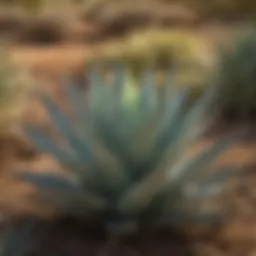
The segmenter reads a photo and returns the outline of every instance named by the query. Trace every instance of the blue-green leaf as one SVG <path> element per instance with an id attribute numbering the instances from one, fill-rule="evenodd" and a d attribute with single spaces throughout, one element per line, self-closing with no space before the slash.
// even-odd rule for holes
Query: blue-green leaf
<path id="1" fill-rule="evenodd" d="M 57 145 L 46 135 L 34 127 L 32 126 L 25 126 L 25 131 L 28 137 L 35 145 L 38 148 L 42 151 L 50 154 L 59 161 L 63 164 L 71 164 L 78 163 L 81 161 L 75 156 L 74 156 L 70 153 L 66 152 Z"/>
<path id="2" fill-rule="evenodd" d="M 47 190 L 51 190 L 55 192 L 68 193 L 79 193 L 83 192 L 83 191 L 79 185 L 69 179 L 60 176 L 60 175 L 44 173 L 42 174 L 27 172 L 23 172 L 18 175 L 21 180 L 28 182 L 34 185 L 40 189 Z"/>
<path id="3" fill-rule="evenodd" d="M 55 174 L 40 174 L 24 172 L 18 175 L 20 179 L 34 185 L 43 192 L 52 192 L 56 193 L 53 195 L 50 193 L 51 197 L 47 200 L 52 200 L 63 210 L 68 211 L 71 205 L 79 205 L 86 210 L 94 210 L 103 209 L 107 208 L 108 202 L 102 198 L 96 195 L 92 195 L 85 187 L 81 187 L 79 183 L 72 182 L 71 180 L 67 179 Z M 58 196 L 58 201 L 54 200 L 54 196 Z M 47 198 L 47 193 L 43 195 Z"/>
<path id="4" fill-rule="evenodd" d="M 69 143 L 72 148 L 76 151 L 76 153 L 80 159 L 80 161 L 87 162 L 91 161 L 91 153 L 89 149 L 89 145 L 87 145 L 87 142 L 77 135 L 77 131 L 74 130 L 71 123 L 67 118 L 66 116 L 49 97 L 42 93 L 38 93 L 40 94 L 38 95 L 43 103 L 50 117 L 51 121 L 62 135 Z"/>
<path id="5" fill-rule="evenodd" d="M 169 185 L 179 184 L 179 182 L 185 182 L 194 180 L 198 180 L 198 178 L 202 178 L 202 173 L 205 174 L 204 170 L 205 170 L 206 166 L 210 165 L 214 161 L 223 153 L 228 149 L 235 143 L 238 141 L 240 134 L 232 134 L 232 135 L 225 137 L 216 142 L 212 145 L 206 150 L 199 154 L 195 157 L 190 157 L 188 161 L 182 162 L 178 164 L 174 168 L 170 170 L 169 175 L 169 181 L 170 181 Z"/>
<path id="6" fill-rule="evenodd" d="M 75 112 L 77 120 L 84 126 L 84 129 L 86 129 L 86 123 L 88 116 L 88 108 L 86 102 L 86 97 L 81 95 L 73 82 L 70 77 L 65 77 L 63 80 L 64 87 L 66 95 L 72 107 Z"/>
<path id="7" fill-rule="evenodd" d="M 157 97 L 156 88 L 155 77 L 152 71 L 150 70 L 146 70 L 148 71 L 145 71 L 143 76 L 140 94 L 139 95 L 139 106 L 140 110 L 144 115 L 152 113 L 153 110 L 156 106 Z"/>

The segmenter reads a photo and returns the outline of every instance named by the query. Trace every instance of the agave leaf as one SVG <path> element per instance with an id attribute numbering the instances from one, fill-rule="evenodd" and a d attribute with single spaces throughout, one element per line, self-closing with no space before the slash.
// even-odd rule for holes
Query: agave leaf
<path id="1" fill-rule="evenodd" d="M 129 189 L 127 193 L 125 193 L 118 203 L 117 208 L 122 212 L 130 213 L 132 214 L 140 211 L 150 205 L 150 204 L 161 191 L 166 178 L 165 173 L 161 172 L 151 172 L 145 179 L 139 183 L 134 185 L 131 189 Z"/>
<path id="2" fill-rule="evenodd" d="M 102 80 L 101 76 L 99 74 L 99 67 L 97 66 L 95 66 L 90 68 L 89 79 L 90 88 L 89 89 L 89 106 L 91 113 L 96 113 L 93 111 L 98 111 L 98 106 L 101 106 L 103 98 L 102 95 L 105 91 L 104 90 L 106 87 Z"/>
<path id="3" fill-rule="evenodd" d="M 150 152 L 151 154 L 152 148 L 153 146 L 157 136 L 157 130 L 162 119 L 162 114 L 157 111 L 154 115 L 147 120 L 138 128 L 133 137 L 126 146 L 126 148 L 129 154 L 129 158 L 133 160 L 134 163 L 139 164 L 148 159 Z"/>
<path id="4" fill-rule="evenodd" d="M 114 78 L 113 84 L 109 86 L 107 86 L 107 92 L 106 90 L 107 95 L 102 95 L 103 100 L 104 98 L 106 99 L 104 102 L 104 107 L 107 111 L 108 121 L 112 124 L 114 123 L 117 131 L 120 130 L 120 124 L 122 121 L 122 114 L 123 109 L 122 102 L 122 98 L 124 93 L 125 83 L 126 83 L 125 78 L 125 70 L 123 66 L 121 65 L 115 65 L 117 66 Z"/>
<path id="5" fill-rule="evenodd" d="M 136 86 L 136 80 L 131 73 L 127 71 L 126 74 L 126 80 L 124 86 L 124 91 L 122 99 L 122 104 L 129 109 L 132 110 L 136 111 L 137 110 L 137 106 L 136 102 L 138 102 L 138 96 L 139 90 Z"/>
<path id="6" fill-rule="evenodd" d="M 171 104 L 169 103 L 170 97 L 167 97 L 165 93 L 158 95 L 157 101 L 157 105 L 154 112 L 150 116 L 144 117 L 144 121 L 137 130 L 133 138 L 127 146 L 130 152 L 130 157 L 133 159 L 137 159 L 137 161 L 142 162 L 150 158 L 149 154 L 151 154 L 153 149 L 161 134 L 162 128 L 166 123 L 172 123 L 169 117 L 170 115 L 169 111 L 173 112 L 177 111 L 180 103 L 183 102 L 183 94 L 178 95 Z M 166 109 L 168 102 L 168 111 L 164 109 Z M 167 117 L 165 115 L 168 113 Z"/>
<path id="7" fill-rule="evenodd" d="M 157 100 L 158 100 L 156 96 L 157 96 L 156 88 L 155 77 L 152 71 L 151 70 L 147 70 L 143 75 L 142 83 L 141 88 L 139 95 L 139 101 L 138 99 L 139 107 L 139 111 L 143 113 L 141 114 L 146 117 L 152 113 L 155 109 L 156 108 Z"/>
<path id="8" fill-rule="evenodd" d="M 186 114 L 186 106 L 180 107 L 180 112 L 172 128 L 171 127 L 172 132 L 166 140 L 162 140 L 162 146 L 160 143 L 160 148 L 165 149 L 165 153 L 160 164 L 163 169 L 171 164 L 174 165 L 175 161 L 179 161 L 179 156 L 183 154 L 184 151 L 188 149 L 191 145 L 197 141 L 199 137 L 205 129 L 207 120 L 205 118 L 205 110 L 209 103 L 209 98 L 212 97 L 212 88 L 211 88 L 201 100 L 194 105 L 190 111 Z"/>
<path id="9" fill-rule="evenodd" d="M 105 103 L 110 106 L 111 106 L 109 115 L 110 119 L 110 121 L 114 123 L 116 126 L 116 131 L 120 130 L 122 121 L 123 109 L 122 102 L 122 98 L 124 93 L 125 83 L 125 68 L 120 63 L 116 63 L 116 70 L 114 78 L 113 84 L 114 85 L 110 86 L 109 94 L 110 93 L 109 101 Z"/>
<path id="10" fill-rule="evenodd" d="M 18 173 L 19 178 L 24 181 L 28 182 L 34 185 L 40 189 L 44 189 L 51 190 L 58 192 L 73 193 L 81 193 L 82 191 L 79 185 L 79 183 L 75 183 L 75 182 L 69 179 L 62 177 L 62 176 L 50 173 L 45 173 L 41 174 L 28 172 L 23 172 L 19 174 Z"/>
<path id="11" fill-rule="evenodd" d="M 215 160 L 233 144 L 237 141 L 237 134 L 235 134 L 219 141 L 212 146 L 207 150 L 200 154 L 196 157 L 190 157 L 185 163 L 182 161 L 177 165 L 172 167 L 168 174 L 165 169 L 168 167 L 168 163 L 171 162 L 169 159 L 161 162 L 154 171 L 150 174 L 142 181 L 137 185 L 129 190 L 120 203 L 122 209 L 128 210 L 134 210 L 138 211 L 142 208 L 146 207 L 155 197 L 167 189 L 173 193 L 173 190 L 189 181 L 190 182 L 194 179 L 198 180 L 198 176 L 200 176 L 208 165 Z"/>
<path id="12" fill-rule="evenodd" d="M 162 151 L 166 149 L 173 141 L 176 137 L 176 141 L 178 136 L 180 127 L 183 121 L 183 118 L 187 112 L 186 107 L 187 100 L 189 95 L 188 90 L 184 90 L 172 100 L 174 104 L 170 104 L 170 108 L 166 110 L 164 121 L 161 126 L 159 130 L 158 137 L 156 142 L 158 151 Z M 176 146 L 174 142 L 173 144 Z"/>
<path id="13" fill-rule="evenodd" d="M 24 181 L 28 182 L 34 185 L 41 190 L 48 192 L 51 191 L 57 194 L 60 196 L 56 202 L 62 206 L 62 209 L 65 205 L 70 206 L 73 202 L 73 204 L 78 201 L 80 205 L 83 205 L 89 209 L 97 210 L 100 209 L 105 209 L 107 204 L 106 200 L 99 197 L 88 192 L 83 186 L 83 189 L 80 185 L 58 175 L 50 174 L 40 174 L 24 172 L 19 174 L 19 178 Z"/>
<path id="14" fill-rule="evenodd" d="M 111 123 L 111 118 L 103 113 L 97 117 L 98 116 L 94 115 L 95 130 L 95 134 L 97 134 L 106 148 L 115 155 L 119 156 L 123 153 L 122 148 L 122 144 L 120 139 L 120 135 L 119 131 L 114 129 L 114 125 L 112 121 Z"/>
<path id="15" fill-rule="evenodd" d="M 206 124 L 207 120 L 205 118 L 206 110 L 209 103 L 209 98 L 211 98 L 213 94 L 212 93 L 212 88 L 210 88 L 208 92 L 197 102 L 191 108 L 191 110 L 187 111 L 186 108 L 185 104 L 181 105 L 181 109 L 180 116 L 183 116 L 184 118 L 180 118 L 178 123 L 177 119 L 177 124 L 176 129 L 174 129 L 176 136 L 175 142 L 174 144 L 178 142 L 180 146 L 182 146 L 180 149 L 178 146 L 180 152 L 187 148 L 194 142 L 198 139 L 198 136 L 202 134 L 202 132 L 206 129 L 207 125 Z"/>
<path id="16" fill-rule="evenodd" d="M 107 197 L 107 194 L 111 195 L 124 186 L 127 182 L 127 172 L 124 167 L 123 163 L 120 161 L 119 157 L 105 147 L 104 143 L 101 142 L 99 136 L 95 138 L 95 142 L 92 146 L 91 149 L 93 153 L 93 168 L 89 169 L 84 172 L 84 179 L 82 179 L 84 185 L 91 191 L 99 192 L 101 194 Z"/>
<path id="17" fill-rule="evenodd" d="M 132 133 L 134 123 L 132 122 L 129 123 L 127 120 L 121 118 L 121 120 L 115 120 L 112 116 L 111 117 L 112 113 L 111 110 L 109 114 L 105 115 L 107 114 L 94 115 L 95 131 L 96 138 L 100 138 L 101 142 L 104 146 L 106 148 L 118 159 L 123 161 L 127 163 L 127 156 L 126 143 L 128 143 L 130 138 L 130 134 Z M 128 124 L 126 128 L 125 126 L 126 122 Z M 118 125 L 116 123 L 120 122 Z M 110 104 L 112 103 L 107 103 Z"/>
<path id="18" fill-rule="evenodd" d="M 168 180 L 168 186 L 176 185 L 181 183 L 186 183 L 187 181 L 198 180 L 198 176 L 201 176 L 204 172 L 206 166 L 208 166 L 235 143 L 236 143 L 238 139 L 240 134 L 236 134 L 236 133 L 221 139 L 216 142 L 207 149 L 206 149 L 195 157 L 194 156 L 188 157 L 187 161 L 182 161 L 172 168 L 169 172 L 167 180 Z"/>
<path id="19" fill-rule="evenodd" d="M 138 138 L 135 140 L 135 144 L 133 145 L 134 157 L 141 161 L 145 161 L 150 158 L 152 162 L 159 163 L 157 167 L 152 171 L 159 173 L 163 172 L 169 165 L 171 163 L 178 157 L 180 152 L 177 151 L 177 138 L 179 131 L 181 125 L 183 121 L 183 117 L 185 114 L 186 110 L 184 106 L 186 102 L 187 91 L 184 91 L 177 96 L 177 97 L 173 99 L 172 104 L 170 104 L 169 113 L 171 110 L 172 114 L 169 116 L 165 116 L 166 112 L 158 114 L 150 120 L 151 124 L 147 123 L 138 134 Z M 170 144 L 170 149 L 166 150 L 163 146 L 166 142 Z M 145 173 L 148 171 L 145 167 L 144 172 Z M 146 143 L 138 143 L 142 141 Z M 135 174 L 138 175 L 137 171 Z M 157 143 L 160 141 L 162 143 Z M 159 109 L 161 110 L 161 106 Z"/>
<path id="20" fill-rule="evenodd" d="M 166 179 L 165 175 L 166 165 L 166 159 L 157 166 L 155 170 L 151 173 L 139 184 L 134 187 L 132 187 L 120 202 L 121 208 L 128 210 L 130 209 L 139 211 L 140 209 L 149 205 L 152 200 L 161 192 L 163 185 Z M 173 115 L 171 115 L 173 119 L 170 120 L 171 123 L 175 123 L 175 119 L 176 115 L 175 115 L 178 111 L 178 110 L 182 109 L 182 103 L 184 103 L 183 98 L 176 98 L 177 102 L 177 108 L 173 110 Z M 147 148 L 146 147 L 141 150 L 144 154 Z M 145 158 L 146 159 L 150 156 L 146 155 Z M 168 162 L 172 162 L 172 161 L 168 159 Z M 151 144 L 155 145 L 152 141 Z M 185 96 L 182 94 L 179 96 Z M 175 145 L 173 145 L 173 146 L 175 150 Z M 147 152 L 149 153 L 153 150 L 152 150 Z M 154 133 L 151 134 L 154 135 Z"/>
<path id="21" fill-rule="evenodd" d="M 160 123 L 162 118 L 162 113 L 157 110 L 156 111 L 152 116 L 150 116 L 139 125 L 138 126 L 133 132 L 133 136 L 132 137 L 129 141 L 126 146 L 126 148 L 129 153 L 129 157 L 140 162 L 144 160 L 143 155 L 147 155 L 147 152 L 150 151 L 151 147 L 153 143 L 156 136 L 156 132 L 159 125 L 159 121 Z"/>
<path id="22" fill-rule="evenodd" d="M 66 165 L 75 163 L 79 163 L 79 159 L 74 155 L 71 154 L 71 152 L 67 153 L 62 149 L 57 146 L 48 136 L 41 132 L 39 130 L 32 126 L 25 126 L 25 131 L 30 140 L 41 150 L 50 154 L 54 157 L 61 163 Z"/>
<path id="23" fill-rule="evenodd" d="M 144 80 L 142 86 L 141 92 L 140 93 L 139 104 L 142 105 L 144 104 L 143 101 L 148 101 L 148 105 L 151 100 L 154 104 L 156 108 L 152 108 L 151 115 L 145 117 L 142 115 L 142 119 L 143 121 L 141 126 L 136 136 L 139 138 L 143 134 L 153 125 L 157 126 L 159 121 L 164 118 L 163 117 L 163 113 L 168 113 L 168 117 L 169 116 L 169 112 L 167 111 L 173 108 L 169 105 L 173 105 L 172 97 L 174 90 L 172 89 L 174 89 L 171 83 L 169 83 L 172 78 L 172 76 L 168 76 L 168 85 L 167 83 L 163 85 L 160 91 L 156 91 L 156 84 L 152 82 L 148 81 L 149 80 L 155 80 L 147 73 L 150 71 L 147 71 L 144 76 Z M 151 129 L 154 134 L 155 132 L 156 126 L 154 129 Z M 145 123 L 145 120 L 149 121 L 147 122 L 149 123 Z M 154 99 L 152 101 L 152 98 L 156 98 Z M 145 106 L 145 110 L 146 112 L 146 108 Z"/>
<path id="24" fill-rule="evenodd" d="M 211 184 L 208 186 L 203 185 L 201 186 L 195 184 L 191 184 L 191 186 L 189 185 L 186 186 L 183 192 L 184 192 L 184 195 L 183 195 L 186 199 L 187 200 L 196 200 L 197 202 L 202 199 L 202 200 L 206 199 L 208 200 L 212 197 L 214 197 L 220 195 L 220 191 L 221 193 L 223 189 L 223 185 L 222 187 L 221 184 Z"/>
<path id="25" fill-rule="evenodd" d="M 120 100 L 118 100 L 119 104 L 118 111 L 119 109 L 119 114 L 118 119 L 115 120 L 115 128 L 119 134 L 119 139 L 123 145 L 127 144 L 131 141 L 134 132 L 142 121 L 143 121 L 143 117 L 139 111 L 139 104 L 138 100 L 139 94 L 139 89 L 137 88 L 136 79 L 126 70 L 126 79 L 123 84 L 123 92 L 121 96 Z"/>
<path id="26" fill-rule="evenodd" d="M 93 131 L 95 136 L 99 136 L 103 139 L 107 134 L 111 140 L 113 139 L 111 136 L 111 132 L 113 129 L 113 119 L 116 115 L 114 107 L 116 107 L 114 102 L 117 102 L 113 94 L 114 90 L 111 86 L 101 84 L 100 81 L 101 81 L 99 73 L 94 69 L 90 76 L 91 84 L 89 95 L 89 106 L 91 113 L 93 127 L 98 129 Z"/>
<path id="27" fill-rule="evenodd" d="M 122 81 L 122 88 L 118 85 L 117 80 L 121 81 L 124 77 L 124 69 L 119 69 L 116 77 L 116 81 L 114 83 L 113 91 L 109 90 L 108 92 L 110 96 L 106 102 L 106 106 L 101 106 L 102 112 L 95 117 L 97 123 L 94 124 L 99 128 L 98 134 L 102 139 L 106 147 L 108 146 L 109 150 L 113 152 L 115 155 L 124 160 L 128 158 L 126 149 L 124 146 L 130 143 L 135 129 L 141 121 L 139 116 L 134 116 L 137 115 L 132 106 L 124 105 L 120 99 L 126 95 L 125 88 L 135 87 L 135 84 L 130 84 L 129 81 Z M 117 93 L 118 91 L 124 95 L 118 95 L 121 97 L 117 97 Z M 134 107 L 137 103 L 134 97 Z M 102 95 L 105 100 L 107 95 Z M 119 86 L 119 89 L 116 88 Z"/>
<path id="28" fill-rule="evenodd" d="M 108 189 L 114 189 L 122 184 L 126 179 L 123 171 L 123 167 L 121 164 L 119 153 L 121 148 L 120 138 L 120 134 L 117 125 L 117 117 L 119 109 L 119 100 L 114 97 L 118 90 L 122 91 L 122 88 L 117 88 L 109 86 L 105 86 L 105 88 L 100 91 L 102 100 L 100 100 L 101 104 L 97 106 L 97 114 L 94 108 L 93 119 L 93 123 L 95 127 L 91 135 L 91 139 L 93 142 L 91 145 L 92 159 L 93 169 L 90 173 L 91 177 L 96 181 L 92 176 L 96 176 L 100 177 L 97 182 L 102 189 L 108 187 Z M 115 79 L 120 80 L 122 79 L 122 69 L 119 75 L 120 76 Z M 109 143 L 113 147 L 108 147 Z M 105 108 L 104 103 L 107 104 Z"/>
<path id="29" fill-rule="evenodd" d="M 80 161 L 85 163 L 90 162 L 91 158 L 91 153 L 89 149 L 89 146 L 86 141 L 81 138 L 82 137 L 77 136 L 77 132 L 75 131 L 74 130 L 70 122 L 66 117 L 63 112 L 59 109 L 55 103 L 51 101 L 49 97 L 48 97 L 42 93 L 38 93 L 40 94 L 38 95 L 43 103 L 51 119 L 51 121 L 62 135 L 68 142 L 72 148 L 76 151 L 77 156 L 79 157 Z"/>
<path id="30" fill-rule="evenodd" d="M 65 86 L 65 92 L 68 99 L 76 114 L 77 120 L 80 121 L 80 125 L 81 123 L 83 129 L 86 130 L 86 129 L 89 125 L 88 110 L 87 104 L 85 104 L 86 100 L 87 100 L 86 97 L 82 97 L 82 96 L 75 87 L 75 86 L 70 79 L 71 78 L 66 77 L 63 79 L 63 83 Z"/>
<path id="31" fill-rule="evenodd" d="M 218 170 L 213 173 L 209 174 L 209 176 L 200 183 L 199 184 L 200 187 L 202 185 L 209 186 L 212 184 L 221 184 L 227 180 L 228 178 L 233 177 L 234 177 L 234 174 L 238 174 L 244 169 L 240 166 L 227 166 L 229 167 L 220 168 L 222 169 Z"/>
<path id="32" fill-rule="evenodd" d="M 97 213 L 101 214 L 107 210 L 109 206 L 107 200 L 100 202 L 95 202 L 94 199 L 84 192 L 83 194 L 69 195 L 68 196 L 56 193 L 53 194 L 49 191 L 45 191 L 44 193 L 38 194 L 36 198 L 35 198 L 40 205 L 44 205 L 48 207 L 52 207 L 52 209 L 56 209 L 59 214 L 61 215 L 85 219 L 89 219 L 96 216 Z"/>
<path id="33" fill-rule="evenodd" d="M 230 166 L 232 167 L 227 167 L 223 169 L 216 171 L 213 173 L 209 174 L 209 177 L 208 177 L 202 181 L 197 183 L 196 185 L 197 189 L 196 189 L 195 193 L 189 193 L 188 197 L 192 198 L 191 197 L 195 199 L 205 198 L 209 198 L 210 196 L 214 196 L 220 194 L 220 193 L 223 189 L 224 182 L 225 184 L 229 178 L 234 176 L 234 174 L 238 174 L 242 169 L 239 165 L 239 167 L 235 166 Z"/>
<path id="34" fill-rule="evenodd" d="M 127 181 L 127 177 L 122 163 L 116 156 L 97 141 L 94 145 L 93 150 L 94 154 L 94 158 L 95 164 L 101 172 L 97 175 L 100 175 L 103 179 L 106 185 L 110 186 L 111 187 L 119 186 L 123 186 L 125 181 L 126 183 Z"/>
<path id="35" fill-rule="evenodd" d="M 102 84 L 103 84 L 102 81 L 103 83 L 101 76 L 98 74 L 100 73 L 99 70 L 99 65 L 97 64 L 91 64 L 93 65 L 89 65 L 88 70 L 89 68 L 89 83 L 92 87 L 89 88 L 94 89 L 101 88 Z M 90 91 L 93 93 L 94 91 L 95 90 Z"/>
<path id="36" fill-rule="evenodd" d="M 125 70 L 123 66 L 123 65 L 118 64 L 116 69 L 114 82 L 113 83 L 114 96 L 116 99 L 116 100 L 120 101 L 121 98 L 124 91 L 125 77 Z"/>

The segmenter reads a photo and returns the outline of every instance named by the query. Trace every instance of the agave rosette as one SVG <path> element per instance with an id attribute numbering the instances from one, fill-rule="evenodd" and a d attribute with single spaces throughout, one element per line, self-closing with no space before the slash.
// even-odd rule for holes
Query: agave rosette
<path id="1" fill-rule="evenodd" d="M 96 70 L 92 71 L 90 79 L 90 90 L 88 95 L 82 94 L 73 86 L 72 81 L 66 85 L 67 97 L 73 108 L 75 119 L 71 121 L 59 107 L 46 95 L 40 92 L 39 96 L 48 112 L 53 125 L 62 136 L 64 142 L 58 143 L 34 126 L 26 127 L 27 134 L 37 147 L 55 157 L 68 171 L 70 178 L 65 178 L 49 172 L 42 174 L 36 174 L 31 171 L 22 173 L 20 178 L 37 186 L 40 190 L 40 194 L 48 204 L 53 203 L 58 209 L 60 214 L 71 214 L 89 220 L 103 220 L 105 224 L 148 223 L 158 224 L 180 220 L 205 219 L 216 217 L 214 212 L 200 213 L 198 205 L 204 198 L 208 199 L 215 195 L 217 186 L 220 192 L 225 180 L 232 174 L 232 170 L 226 170 L 219 173 L 212 173 L 208 167 L 216 158 L 230 147 L 235 141 L 233 136 L 218 141 L 194 157 L 183 153 L 199 138 L 206 125 L 205 112 L 211 93 L 207 94 L 190 108 L 187 107 L 186 102 L 189 92 L 185 90 L 177 92 L 175 88 L 170 83 L 171 79 L 158 91 L 156 87 L 153 72 L 145 71 L 138 93 L 129 104 L 125 104 L 125 90 L 126 82 L 125 69 L 118 66 L 112 83 L 105 84 Z"/>

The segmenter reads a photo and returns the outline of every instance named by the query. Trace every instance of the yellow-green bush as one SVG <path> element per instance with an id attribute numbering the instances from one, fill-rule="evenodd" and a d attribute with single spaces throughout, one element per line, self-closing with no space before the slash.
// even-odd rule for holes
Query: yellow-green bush
<path id="1" fill-rule="evenodd" d="M 101 48 L 102 49 L 97 48 L 93 51 L 91 56 L 87 59 L 86 63 L 89 64 L 93 62 L 101 63 L 103 66 L 116 60 L 124 62 L 128 67 L 133 75 L 138 78 L 145 68 L 153 68 L 157 71 L 159 80 L 160 82 L 162 80 L 161 73 L 167 69 L 173 68 L 173 81 L 180 86 L 193 86 L 195 89 L 195 95 L 199 95 L 204 86 L 214 62 L 210 49 L 205 42 L 200 40 L 191 34 L 192 33 L 177 31 L 157 31 L 154 30 L 146 32 L 139 32 L 132 35 L 109 46 Z"/>

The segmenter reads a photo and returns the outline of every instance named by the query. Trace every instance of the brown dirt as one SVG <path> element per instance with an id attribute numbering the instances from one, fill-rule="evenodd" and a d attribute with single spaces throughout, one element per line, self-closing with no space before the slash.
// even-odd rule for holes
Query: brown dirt
<path id="1" fill-rule="evenodd" d="M 218 226 L 216 225 L 211 228 L 208 227 L 200 230 L 194 233 L 196 239 L 195 246 L 198 251 L 198 255 L 204 255 L 221 256 L 243 256 L 241 255 L 250 256 L 255 255 L 255 230 L 256 224 L 255 213 L 255 190 L 256 164 L 239 176 L 236 181 L 236 186 L 232 193 L 225 198 L 224 201 L 230 213 L 229 217 L 223 224 Z M 192 228 L 188 231 L 195 231 Z"/>

